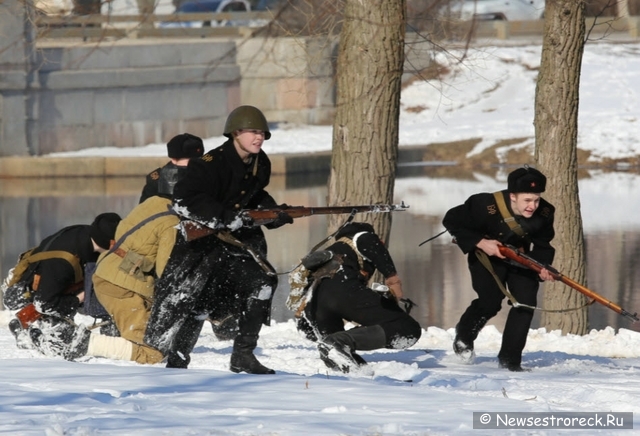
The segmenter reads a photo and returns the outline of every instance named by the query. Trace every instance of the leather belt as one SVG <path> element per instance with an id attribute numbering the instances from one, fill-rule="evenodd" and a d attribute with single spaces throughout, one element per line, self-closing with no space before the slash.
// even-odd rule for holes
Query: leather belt
<path id="1" fill-rule="evenodd" d="M 127 253 L 128 252 L 120 248 L 116 248 L 115 250 L 112 250 L 112 252 L 122 258 L 124 258 L 126 255 Z"/>

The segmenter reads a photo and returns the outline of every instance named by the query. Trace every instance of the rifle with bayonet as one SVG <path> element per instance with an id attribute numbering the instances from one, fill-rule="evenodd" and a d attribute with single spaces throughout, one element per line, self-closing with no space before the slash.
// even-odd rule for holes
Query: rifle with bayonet
<path id="1" fill-rule="evenodd" d="M 370 205 L 348 206 L 311 207 L 299 206 L 291 206 L 283 208 L 247 209 L 239 212 L 238 217 L 244 222 L 248 222 L 250 226 L 258 226 L 268 224 L 276 220 L 280 214 L 284 213 L 293 219 L 315 215 L 340 214 L 371 213 L 378 213 L 398 211 L 404 211 L 410 207 L 403 202 L 400 204 L 376 204 Z M 187 220 L 182 222 L 181 225 L 187 241 L 191 241 L 197 239 L 216 233 L 219 229 L 215 229 L 205 226 L 194 221 Z"/>
<path id="2" fill-rule="evenodd" d="M 566 285 L 583 294 L 589 298 L 622 315 L 635 322 L 640 321 L 636 313 L 632 314 L 614 303 L 582 285 L 565 276 L 554 268 L 548 265 L 544 265 L 523 253 L 514 247 L 507 245 L 501 245 L 499 248 L 500 253 L 507 258 L 516 262 L 538 273 L 544 268 L 548 270 L 556 281 L 560 281 Z"/>

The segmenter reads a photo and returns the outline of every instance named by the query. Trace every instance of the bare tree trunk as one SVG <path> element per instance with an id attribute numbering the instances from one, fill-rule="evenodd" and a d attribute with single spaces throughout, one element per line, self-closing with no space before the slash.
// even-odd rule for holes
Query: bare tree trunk
<path id="1" fill-rule="evenodd" d="M 628 0 L 618 0 L 617 5 L 617 12 L 616 16 L 619 18 L 628 18 L 630 14 L 629 13 L 629 7 Z"/>
<path id="2" fill-rule="evenodd" d="M 329 205 L 348 205 L 382 203 L 392 203 L 398 151 L 398 134 L 401 82 L 404 60 L 405 0 L 344 0 L 344 22 L 340 37 L 337 72 L 337 107 L 333 130 L 333 149 L 329 189 Z M 371 222 L 382 239 L 388 241 L 391 223 L 391 214 L 382 213 L 358 217 L 359 221 Z M 330 227 L 335 229 L 345 217 L 336 216 L 330 222 Z"/>
<path id="3" fill-rule="evenodd" d="M 554 266 L 564 274 L 578 282 L 586 285 L 585 250 L 578 188 L 577 165 L 577 140 L 579 89 L 582 57 L 584 48 L 585 30 L 584 2 L 574 0 L 547 0 L 546 7 L 541 65 L 537 85 L 535 103 L 535 127 L 536 139 L 535 158 L 540 168 L 548 177 L 548 188 L 544 196 L 556 207 L 555 238 L 551 243 L 556 249 Z M 548 330 L 562 330 L 563 334 L 585 334 L 588 329 L 588 309 L 584 308 L 562 313 L 542 312 L 542 325 Z M 554 310 L 580 307 L 586 302 L 583 295 L 559 282 L 553 283 L 546 282 L 544 286 L 544 308 Z"/>

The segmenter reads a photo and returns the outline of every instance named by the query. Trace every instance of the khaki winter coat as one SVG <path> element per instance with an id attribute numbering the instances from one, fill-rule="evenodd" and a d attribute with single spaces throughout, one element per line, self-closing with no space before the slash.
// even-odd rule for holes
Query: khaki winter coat
<path id="1" fill-rule="evenodd" d="M 120 287 L 137 293 L 146 298 L 153 297 L 155 279 L 162 274 L 176 240 L 176 235 L 179 219 L 176 214 L 162 216 L 144 224 L 126 237 L 116 251 L 109 251 L 100 256 L 95 275 Z M 115 238 L 116 244 L 126 232 L 146 219 L 155 214 L 168 211 L 172 200 L 157 196 L 153 196 L 137 206 L 121 221 L 117 228 Z M 100 289 L 96 289 L 96 293 L 100 294 Z"/>

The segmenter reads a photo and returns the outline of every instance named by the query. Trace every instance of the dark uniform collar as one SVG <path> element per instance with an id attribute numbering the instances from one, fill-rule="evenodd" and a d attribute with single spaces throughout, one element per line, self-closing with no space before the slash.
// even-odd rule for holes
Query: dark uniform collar
<path id="1" fill-rule="evenodd" d="M 259 154 L 250 154 L 250 160 L 247 164 L 242 160 L 235 147 L 233 139 L 229 139 L 218 148 L 225 156 L 233 166 L 235 171 L 251 172 L 254 177 L 257 173 L 260 154 L 265 153 L 261 150 Z"/>

